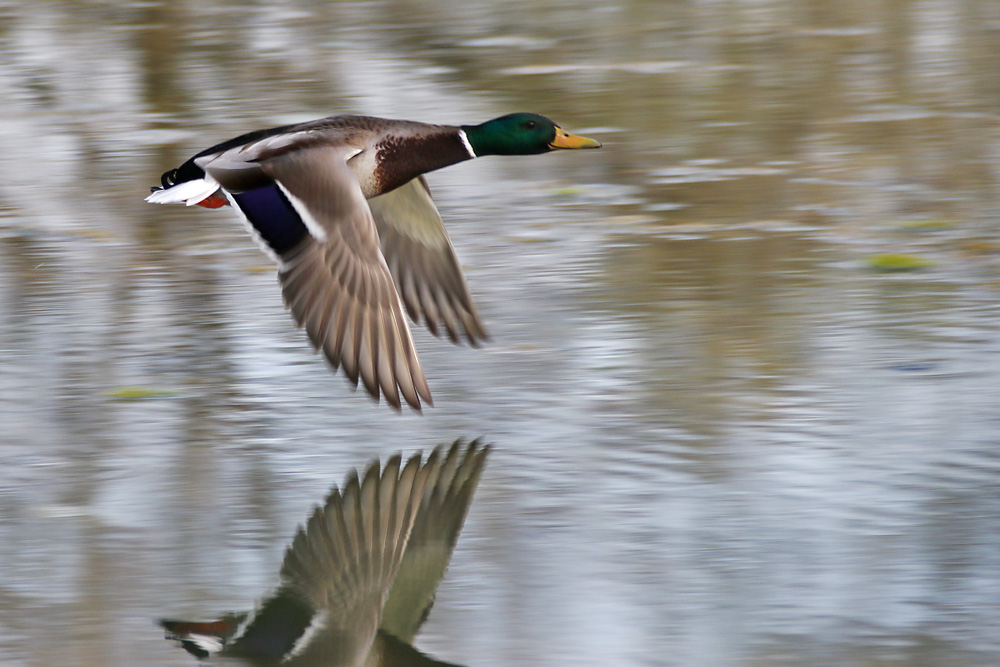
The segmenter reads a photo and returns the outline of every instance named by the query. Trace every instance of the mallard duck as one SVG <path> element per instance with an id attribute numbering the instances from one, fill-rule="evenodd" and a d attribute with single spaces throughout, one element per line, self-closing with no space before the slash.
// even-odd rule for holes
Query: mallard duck
<path id="1" fill-rule="evenodd" d="M 489 451 L 489 445 L 457 441 L 448 448 L 437 446 L 422 464 L 419 452 L 402 465 L 401 456 L 392 457 L 381 471 L 376 460 L 360 480 L 355 472 L 340 491 L 335 486 L 322 508 L 318 507 L 288 548 L 281 567 L 279 588 L 251 613 L 233 614 L 211 621 L 161 620 L 167 636 L 201 660 L 208 657 L 260 667 L 265 665 L 398 667 L 447 665 L 422 654 L 411 644 L 430 610 L 463 525 Z"/>
<path id="2" fill-rule="evenodd" d="M 473 345 L 487 337 L 453 248 L 423 174 L 458 162 L 489 155 L 533 155 L 560 149 L 599 148 L 599 141 L 569 134 L 543 115 L 516 113 L 475 125 L 454 126 L 346 115 L 247 133 L 202 151 L 176 169 L 168 171 L 146 199 L 154 204 L 179 203 L 214 208 L 229 205 L 239 213 L 262 248 L 276 261 L 284 300 L 297 324 L 304 327 L 313 346 L 322 350 L 335 369 L 341 367 L 355 387 L 359 378 L 374 399 L 383 394 L 390 405 L 399 410 L 401 397 L 418 412 L 422 401 L 434 404 L 402 311 L 437 335 L 441 325 L 455 343 L 463 335 Z"/>

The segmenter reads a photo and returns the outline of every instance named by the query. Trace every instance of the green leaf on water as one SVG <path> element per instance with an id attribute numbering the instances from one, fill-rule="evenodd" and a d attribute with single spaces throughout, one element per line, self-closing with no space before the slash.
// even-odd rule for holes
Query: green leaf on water
<path id="1" fill-rule="evenodd" d="M 957 225 L 956 221 L 952 219 L 915 219 L 913 220 L 905 220 L 898 223 L 899 228 L 914 230 L 924 230 L 945 229 L 953 227 Z"/>
<path id="2" fill-rule="evenodd" d="M 143 387 L 124 387 L 106 392 L 105 396 L 113 399 L 127 401 L 135 401 L 166 397 L 174 395 L 174 392 Z"/>
<path id="3" fill-rule="evenodd" d="M 935 262 L 926 258 L 908 254 L 900 253 L 883 253 L 870 256 L 867 260 L 869 267 L 877 271 L 888 272 L 913 271 L 935 266 Z"/>
<path id="4" fill-rule="evenodd" d="M 555 189 L 554 193 L 561 196 L 576 196 L 581 194 L 585 191 L 581 187 L 577 186 L 564 186 Z"/>

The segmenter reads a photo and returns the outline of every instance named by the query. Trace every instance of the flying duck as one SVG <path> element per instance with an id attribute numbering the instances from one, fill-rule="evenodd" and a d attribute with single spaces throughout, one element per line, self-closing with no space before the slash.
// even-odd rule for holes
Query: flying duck
<path id="1" fill-rule="evenodd" d="M 475 125 L 454 126 L 346 115 L 251 132 L 203 150 L 177 168 L 166 172 L 146 200 L 157 204 L 178 203 L 214 208 L 229 205 L 237 211 L 265 252 L 276 261 L 284 300 L 298 326 L 304 327 L 314 348 L 322 350 L 335 369 L 341 367 L 355 387 L 360 380 L 376 402 L 382 394 L 392 407 L 400 409 L 400 397 L 419 413 L 422 400 L 434 404 L 403 313 L 404 307 L 416 324 L 422 320 L 435 336 L 441 326 L 454 343 L 463 336 L 473 345 L 487 338 L 454 250 L 423 175 L 436 169 L 485 155 L 531 155 L 562 149 L 600 148 L 599 141 L 569 134 L 549 119 L 536 114 L 516 113 Z"/>
<path id="2" fill-rule="evenodd" d="M 412 644 L 431 607 L 463 525 L 490 448 L 477 440 L 465 445 L 460 439 L 449 447 L 437 446 L 423 463 L 419 452 L 403 465 L 399 454 L 391 458 L 381 470 L 377 459 L 360 479 L 356 473 L 349 475 L 342 491 L 334 487 L 323 507 L 317 508 L 287 550 L 281 567 L 279 588 L 252 612 L 232 614 L 210 621 L 161 620 L 167 638 L 175 641 L 200 660 L 211 658 L 212 663 L 264 666 L 283 665 L 302 667 L 450 667 L 419 652 Z"/>

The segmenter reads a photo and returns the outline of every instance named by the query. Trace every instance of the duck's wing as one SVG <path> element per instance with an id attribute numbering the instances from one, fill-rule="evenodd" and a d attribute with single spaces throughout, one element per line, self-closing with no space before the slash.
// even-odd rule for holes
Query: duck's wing
<path id="1" fill-rule="evenodd" d="M 374 651 L 379 657 L 378 665 L 388 667 L 463 667 L 454 663 L 442 662 L 423 653 L 410 644 L 401 640 L 386 632 L 380 631 L 376 637 Z"/>
<path id="2" fill-rule="evenodd" d="M 428 481 L 422 503 L 401 564 L 384 609 L 380 629 L 410 644 L 429 614 L 437 590 L 446 570 L 480 478 L 490 447 L 477 439 L 466 445 L 460 439 L 452 444 Z"/>
<path id="3" fill-rule="evenodd" d="M 437 335 L 441 324 L 452 341 L 457 342 L 463 335 L 473 346 L 488 337 L 477 312 L 457 257 L 440 215 L 434 203 L 425 179 L 421 176 L 390 192 L 373 198 L 368 202 L 374 216 L 382 251 L 410 317 L 418 324 L 422 319 L 432 334 Z"/>
<path id="4" fill-rule="evenodd" d="M 329 133 L 301 132 L 269 137 L 194 160 L 212 180 L 217 182 L 266 248 L 278 261 L 284 299 L 298 325 L 304 326 L 312 344 L 323 351 L 335 369 L 341 367 L 356 386 L 360 378 L 368 392 L 377 399 L 381 392 L 392 407 L 400 407 L 400 397 L 419 412 L 422 400 L 433 403 L 391 275 L 381 251 L 374 219 L 357 179 L 345 161 L 362 150 L 345 142 L 332 141 Z"/>
<path id="5" fill-rule="evenodd" d="M 387 594 L 401 561 L 428 482 L 438 466 L 434 456 L 422 465 L 418 453 L 403 466 L 399 454 L 391 458 L 380 473 L 377 460 L 360 479 L 353 473 L 342 490 L 335 489 L 299 531 L 287 551 L 281 569 L 281 585 L 276 595 L 265 601 L 244 632 L 226 651 L 227 655 L 267 660 L 275 657 L 304 664 L 361 665 L 374 643 Z"/>

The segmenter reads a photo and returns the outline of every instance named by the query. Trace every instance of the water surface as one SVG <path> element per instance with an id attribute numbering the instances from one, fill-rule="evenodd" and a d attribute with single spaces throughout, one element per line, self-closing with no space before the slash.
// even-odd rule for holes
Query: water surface
<path id="1" fill-rule="evenodd" d="M 161 615 L 201 617 L 246 608 L 271 585 L 293 530 L 347 470 L 377 457 L 480 434 L 496 445 L 446 581 L 418 645 L 440 659 L 471 665 L 985 665 L 1000 662 L 1000 238 L 999 9 L 992 1 L 696 3 L 561 1 L 453 4 L 433 0 L 261 3 L 0 2 L 0 625 L 0 662 L 15 665 L 192 665 L 154 626 Z M 481 349 L 460 348 L 414 331 L 437 406 L 420 416 L 376 405 L 331 373 L 284 312 L 273 271 L 228 212 L 149 206 L 141 199 L 162 172 L 205 146 L 251 129 L 349 111 L 451 124 L 477 122 L 515 110 L 537 111 L 605 143 L 603 151 L 475 161 L 431 175 L 430 182 L 493 340 Z M 903 253 L 930 265 L 910 273 L 873 270 L 883 253 Z"/>

